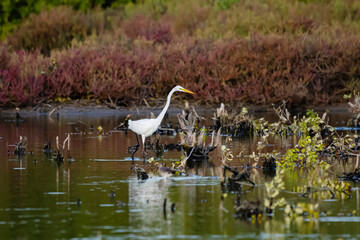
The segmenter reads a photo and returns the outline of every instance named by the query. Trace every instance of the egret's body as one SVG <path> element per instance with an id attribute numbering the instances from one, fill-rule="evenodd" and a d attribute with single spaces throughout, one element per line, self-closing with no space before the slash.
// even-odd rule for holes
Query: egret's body
<path id="1" fill-rule="evenodd" d="M 179 91 L 194 94 L 194 93 L 180 86 L 176 86 L 168 94 L 166 103 L 163 109 L 156 119 L 142 119 L 134 121 L 130 120 L 128 122 L 129 129 L 133 131 L 137 134 L 142 136 L 143 150 L 143 154 L 145 150 L 145 141 L 146 137 L 151 136 L 159 127 L 168 109 L 170 104 L 171 98 L 174 92 Z M 139 145 L 139 142 L 136 146 L 136 150 L 133 152 L 133 156 L 138 149 Z"/>

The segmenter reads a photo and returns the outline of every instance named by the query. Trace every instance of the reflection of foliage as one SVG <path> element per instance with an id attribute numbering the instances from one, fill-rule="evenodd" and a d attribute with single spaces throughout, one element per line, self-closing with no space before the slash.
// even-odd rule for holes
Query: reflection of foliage
<path id="1" fill-rule="evenodd" d="M 232 161 L 234 157 L 230 149 L 226 145 L 222 145 L 221 149 L 222 155 L 222 163 L 225 164 Z"/>
<path id="2" fill-rule="evenodd" d="M 278 169 L 275 176 L 271 182 L 265 183 L 266 195 L 266 197 L 264 201 L 264 205 L 267 213 L 273 213 L 276 207 L 282 206 L 286 203 L 285 198 L 277 198 L 280 193 L 281 190 L 285 189 L 285 184 L 283 180 L 284 172 L 285 174 L 285 169 Z"/>
<path id="3" fill-rule="evenodd" d="M 313 218 L 317 219 L 319 216 L 319 205 L 318 203 L 314 204 L 308 203 L 302 203 L 300 202 L 295 205 L 291 205 L 287 204 L 284 210 L 287 215 L 294 217 L 300 216 L 304 216 L 308 218 Z"/>
<path id="4" fill-rule="evenodd" d="M 321 177 L 316 177 L 310 182 L 310 186 L 304 185 L 295 187 L 294 190 L 295 192 L 304 193 L 302 194 L 304 197 L 308 196 L 312 198 L 329 199 L 329 198 L 334 199 L 334 198 L 341 199 L 345 199 L 349 198 L 351 191 L 351 187 L 349 183 L 347 182 L 332 179 Z M 313 173 L 316 174 L 316 171 Z"/>
<path id="5" fill-rule="evenodd" d="M 246 200 L 242 202 L 242 203 L 235 206 L 235 217 L 238 218 L 248 220 L 246 219 L 251 219 L 252 221 L 255 219 L 257 219 L 259 221 L 261 221 L 262 215 L 262 211 L 260 207 L 261 202 L 259 201 L 246 201 Z"/>
<path id="6" fill-rule="evenodd" d="M 344 172 L 344 176 L 342 177 L 341 178 L 345 180 L 352 180 L 357 182 L 360 181 L 360 169 L 358 168 L 356 168 L 354 172 L 349 172 L 351 173 Z M 357 158 L 359 158 L 358 156 Z"/>

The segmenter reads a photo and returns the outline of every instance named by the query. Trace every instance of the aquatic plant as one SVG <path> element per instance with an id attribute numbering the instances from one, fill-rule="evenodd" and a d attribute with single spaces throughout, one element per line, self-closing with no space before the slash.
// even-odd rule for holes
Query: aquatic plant
<path id="1" fill-rule="evenodd" d="M 66 148 L 67 150 L 68 155 L 67 158 L 70 162 L 72 159 L 70 155 L 70 135 L 69 133 L 65 139 L 64 138 L 63 144 L 60 144 L 59 142 L 59 138 L 60 137 L 56 136 L 56 150 L 55 150 L 51 159 L 59 164 L 63 162 L 65 153 L 64 152 Z"/>
<path id="2" fill-rule="evenodd" d="M 249 136 L 252 135 L 254 128 L 253 123 L 248 114 L 248 110 L 244 107 L 242 108 L 240 113 L 233 111 L 229 113 L 225 110 L 225 106 L 222 102 L 219 109 L 218 107 L 215 114 L 214 112 L 214 117 L 213 119 L 215 123 L 214 129 L 217 130 L 222 129 L 222 133 L 231 135 L 233 137 L 239 137 L 245 135 Z"/>
<path id="3" fill-rule="evenodd" d="M 295 164 L 306 165 L 315 164 L 318 160 L 319 162 L 318 156 L 318 152 L 321 152 L 323 149 L 323 145 L 318 134 L 317 134 L 312 138 L 309 136 L 302 136 L 299 141 L 297 146 L 288 150 L 287 151 L 283 158 L 280 162 L 280 165 L 285 166 L 295 166 Z"/>
<path id="4" fill-rule="evenodd" d="M 218 130 L 215 136 L 216 131 L 213 131 L 211 137 L 211 142 L 206 145 L 206 129 L 203 125 L 199 131 L 197 124 L 200 120 L 196 112 L 192 111 L 188 115 L 184 112 L 177 115 L 182 132 L 180 132 L 180 141 L 184 150 L 185 150 L 187 157 L 188 155 L 187 161 L 196 160 L 205 160 L 209 158 L 209 153 L 217 147 L 220 142 L 220 136 L 221 129 Z"/>
<path id="5" fill-rule="evenodd" d="M 278 116 L 279 120 L 278 122 L 271 123 L 270 126 L 271 131 L 279 135 L 292 135 L 294 134 L 293 130 L 291 126 L 295 121 L 296 123 L 296 118 L 295 116 L 292 120 L 290 113 L 286 107 L 287 102 L 283 100 L 283 103 L 277 107 L 274 104 L 273 107 L 275 114 Z M 260 121 L 257 125 L 262 125 Z M 260 133 L 262 133 L 261 128 L 259 132 Z"/>
<path id="6" fill-rule="evenodd" d="M 51 144 L 49 140 L 44 146 L 43 151 L 44 154 L 48 156 L 50 156 L 50 155 L 52 151 Z"/>
<path id="7" fill-rule="evenodd" d="M 227 137 L 223 146 L 222 144 L 221 151 L 222 156 L 221 161 L 221 165 L 224 170 L 223 171 L 223 180 L 221 183 L 222 188 L 223 192 L 241 192 L 241 186 L 244 184 L 253 186 L 257 185 L 252 181 L 250 177 L 250 173 L 247 168 L 242 170 L 244 171 L 239 172 L 237 167 L 230 167 L 231 164 L 234 158 L 234 156 L 230 148 L 226 146 L 233 140 L 229 137 Z M 231 172 L 231 176 L 227 177 L 227 172 Z"/>
<path id="8" fill-rule="evenodd" d="M 224 187 L 226 186 L 229 192 L 239 192 L 241 191 L 241 187 L 243 184 L 252 186 L 256 186 L 256 185 L 251 179 L 250 172 L 246 169 L 240 172 L 238 170 L 236 166 L 232 168 L 227 165 L 223 164 L 222 166 L 224 169 L 224 177 L 223 175 L 224 180 L 221 184 L 223 188 L 223 192 L 225 192 Z M 232 172 L 231 176 L 227 177 L 226 176 L 227 171 L 228 172 Z"/>
<path id="9" fill-rule="evenodd" d="M 352 102 L 348 102 L 349 108 L 350 106 L 349 111 L 353 114 L 352 119 L 349 120 L 348 125 L 353 126 L 351 127 L 356 127 L 360 125 L 359 118 L 360 120 L 360 92 L 359 92 L 353 91 L 355 92 L 348 94 L 350 95 L 344 95 L 344 98 L 347 99 L 353 98 Z"/>
<path id="10" fill-rule="evenodd" d="M 26 154 L 27 143 L 27 139 L 26 135 L 25 137 L 20 136 L 20 140 L 19 142 L 15 144 L 15 147 L 14 154 L 18 156 L 22 156 Z"/>

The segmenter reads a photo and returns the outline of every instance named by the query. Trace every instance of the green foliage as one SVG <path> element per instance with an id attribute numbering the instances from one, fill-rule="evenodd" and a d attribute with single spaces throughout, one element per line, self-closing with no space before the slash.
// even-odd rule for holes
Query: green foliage
<path id="1" fill-rule="evenodd" d="M 106 8 L 107 7 L 123 5 L 127 4 L 133 0 L 130 0 L 69 0 L 2 0 L 0 3 L 0 26 L 2 26 L 0 30 L 0 39 L 3 38 L 17 26 L 20 22 L 24 20 L 28 17 L 33 13 L 39 13 L 50 9 L 54 7 L 64 5 L 72 7 L 75 10 L 80 10 L 84 11 L 98 7 Z"/>
<path id="2" fill-rule="evenodd" d="M 290 115 L 286 110 L 287 114 L 286 118 L 284 115 L 279 115 L 279 121 L 270 124 L 262 118 L 258 119 L 254 121 L 255 131 L 261 134 L 264 134 L 268 132 L 272 134 L 285 135 L 305 135 L 314 134 L 321 131 L 325 125 L 332 130 L 334 129 L 327 125 L 322 118 L 319 117 L 317 113 L 312 110 L 308 110 L 305 117 L 304 115 L 300 120 L 295 116 L 291 119 Z M 327 115 L 325 113 L 324 117 Z"/>
<path id="3" fill-rule="evenodd" d="M 229 9 L 231 6 L 232 5 L 238 2 L 238 0 L 217 0 L 216 2 L 218 6 L 222 9 Z"/>
<path id="4" fill-rule="evenodd" d="M 325 123 L 318 115 L 318 114 L 311 109 L 309 109 L 306 114 L 307 116 L 308 117 L 303 116 L 303 117 L 299 122 L 298 124 L 300 132 L 305 135 L 313 134 L 318 132 L 322 130 L 322 128 L 325 124 Z"/>
<path id="5" fill-rule="evenodd" d="M 103 30 L 105 26 L 103 20 L 104 16 L 102 13 L 92 12 L 92 14 L 86 14 L 72 10 L 70 7 L 58 7 L 48 11 L 43 11 L 38 15 L 32 14 L 26 21 L 22 22 L 16 30 L 12 34 L 8 36 L 8 43 L 16 49 L 21 49 L 32 50 L 39 49 L 44 54 L 49 56 L 51 49 L 65 48 L 69 46 L 73 40 L 81 41 L 86 37 L 94 33 L 100 34 Z"/>
<path id="6" fill-rule="evenodd" d="M 309 166 L 314 164 L 318 162 L 319 160 L 318 156 L 318 152 L 321 152 L 324 148 L 324 147 L 320 138 L 318 134 L 315 135 L 315 136 L 311 138 L 310 136 L 303 135 L 300 139 L 297 146 L 288 150 L 287 151 L 280 163 L 281 166 L 295 166 L 295 164 L 299 163 L 302 165 Z"/>

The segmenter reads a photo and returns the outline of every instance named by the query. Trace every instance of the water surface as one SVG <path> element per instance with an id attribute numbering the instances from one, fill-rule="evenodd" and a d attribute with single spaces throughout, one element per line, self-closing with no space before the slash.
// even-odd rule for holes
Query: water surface
<path id="1" fill-rule="evenodd" d="M 298 217 L 290 218 L 284 215 L 283 209 L 277 209 L 274 218 L 263 216 L 261 221 L 242 220 L 234 218 L 235 193 L 222 194 L 220 183 L 223 179 L 220 163 L 221 154 L 219 148 L 212 152 L 210 161 L 196 164 L 195 168 L 189 169 L 190 176 L 161 177 L 148 163 L 144 166 L 151 178 L 139 181 L 136 174 L 131 168 L 132 164 L 127 148 L 136 143 L 135 135 L 131 132 L 120 131 L 115 129 L 124 119 L 125 115 L 91 115 L 78 114 L 49 118 L 45 115 L 23 117 L 23 121 L 17 123 L 12 116 L 0 116 L 0 239 L 74 239 L 103 237 L 109 239 L 252 239 L 320 238 L 331 239 L 360 238 L 360 209 L 359 184 L 351 183 L 353 190 L 350 198 L 339 198 L 331 199 L 329 195 L 306 197 L 292 191 L 295 187 L 306 185 L 313 170 L 301 169 L 288 169 L 285 175 L 286 190 L 280 194 L 290 203 L 319 203 L 322 214 L 317 218 Z M 50 141 L 54 149 L 56 135 L 63 142 L 69 132 L 71 136 L 70 153 L 72 160 L 59 164 L 49 159 L 42 151 L 45 143 Z M 242 186 L 241 200 L 263 200 L 265 195 L 264 183 L 272 179 L 265 177 L 261 169 L 251 169 L 251 179 L 258 185 L 254 187 L 246 185 Z M 255 151 L 259 137 L 235 138 L 229 145 L 235 155 L 242 151 L 246 156 Z M 288 148 L 296 144 L 296 137 L 275 137 L 271 139 L 266 151 L 274 149 L 284 153 Z M 170 165 L 180 159 L 183 153 L 175 150 L 165 152 L 157 157 L 153 151 L 148 151 L 149 157 L 154 156 L 156 160 Z M 346 165 L 335 159 L 330 173 L 325 176 L 333 180 L 344 171 L 353 170 L 354 159 L 350 159 Z M 26 136 L 28 140 L 27 154 L 21 158 L 13 154 L 14 144 L 19 141 L 19 136 Z M 332 125 L 342 127 L 348 119 L 348 114 L 331 114 Z M 164 135 L 160 138 L 161 143 L 177 143 L 180 137 Z M 233 166 L 241 166 L 250 160 L 245 157 L 234 159 Z M 275 119 L 272 114 L 255 113 L 254 117 L 264 116 L 269 119 Z M 168 121 L 176 124 L 176 113 L 172 112 Z M 140 151 L 136 155 L 136 165 L 142 166 Z M 97 126 L 102 126 L 104 134 L 98 134 Z M 167 199 L 166 213 L 163 210 L 164 199 Z M 156 142 L 155 136 L 151 136 L 150 142 Z M 175 204 L 175 212 L 171 211 L 171 204 Z M 212 113 L 206 116 L 209 120 Z"/>

